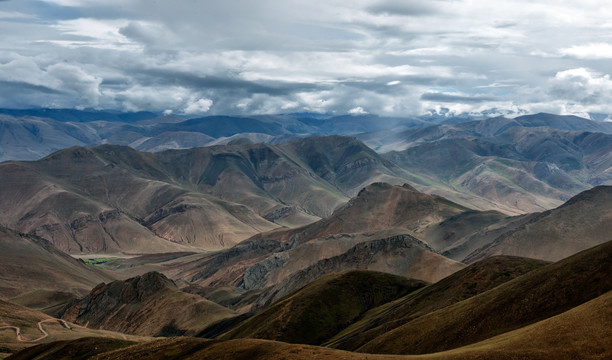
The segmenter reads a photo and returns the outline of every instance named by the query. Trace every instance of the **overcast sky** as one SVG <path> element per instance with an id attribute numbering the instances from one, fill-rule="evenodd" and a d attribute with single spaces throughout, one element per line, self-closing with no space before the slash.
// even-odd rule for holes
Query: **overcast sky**
<path id="1" fill-rule="evenodd" d="M 418 0 L 341 0 L 202 0 L 0 0 L 0 107 L 18 108 L 43 107 L 149 110 L 185 115 L 315 112 L 408 116 L 446 109 L 455 113 L 477 113 L 487 110 L 538 112 L 543 111 L 560 114 L 612 113 L 612 5 L 606 0 L 555 1 Z"/>

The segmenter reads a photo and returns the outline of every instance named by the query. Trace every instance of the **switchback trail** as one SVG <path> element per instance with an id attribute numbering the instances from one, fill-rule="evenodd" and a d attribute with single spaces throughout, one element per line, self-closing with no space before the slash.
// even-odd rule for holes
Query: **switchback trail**
<path id="1" fill-rule="evenodd" d="M 23 340 L 20 328 L 15 326 L 0 326 L 0 330 L 5 329 L 13 329 L 16 333 L 16 337 L 18 341 L 23 342 L 36 342 L 41 340 L 49 336 L 49 335 L 43 328 L 42 324 L 48 322 L 54 322 L 56 321 L 66 328 L 72 330 L 72 328 L 65 320 L 59 319 L 46 319 L 37 323 L 38 328 L 43 335 L 37 339 L 31 340 Z"/>

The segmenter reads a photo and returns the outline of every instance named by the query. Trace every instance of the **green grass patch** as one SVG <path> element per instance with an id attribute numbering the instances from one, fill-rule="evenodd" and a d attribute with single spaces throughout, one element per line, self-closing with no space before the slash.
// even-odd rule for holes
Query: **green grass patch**
<path id="1" fill-rule="evenodd" d="M 89 265 L 96 265 L 119 259 L 116 257 L 109 257 L 107 258 L 83 258 L 82 261 Z"/>

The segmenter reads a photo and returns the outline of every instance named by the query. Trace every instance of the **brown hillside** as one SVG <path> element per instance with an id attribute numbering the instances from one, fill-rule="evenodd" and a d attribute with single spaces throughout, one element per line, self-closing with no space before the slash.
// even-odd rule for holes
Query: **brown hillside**
<path id="1" fill-rule="evenodd" d="M 127 339 L 128 336 L 114 332 L 88 329 L 74 324 L 64 323 L 47 315 L 29 308 L 12 303 L 0 300 L 0 358 L 11 353 L 39 344 L 48 343 L 60 340 L 72 340 L 84 337 L 92 337 L 114 339 Z M 141 341 L 142 339 L 131 336 L 128 337 L 131 340 Z M 19 331 L 19 336 L 17 336 L 17 328 Z M 42 333 L 41 328 L 46 332 Z"/>
<path id="2" fill-rule="evenodd" d="M 424 282 L 382 273 L 361 271 L 353 271 L 337 275 L 325 276 L 311 283 L 294 293 L 284 298 L 267 309 L 246 320 L 225 334 L 220 337 L 224 339 L 239 338 L 259 338 L 277 340 L 295 343 L 320 344 L 330 337 L 356 320 L 369 309 L 395 299 L 426 285 Z"/>
<path id="3" fill-rule="evenodd" d="M 465 267 L 464 264 L 456 262 L 438 254 L 421 241 L 409 235 L 398 235 L 380 239 L 370 240 L 359 243 L 347 251 L 339 255 L 323 259 L 308 267 L 290 274 L 274 285 L 265 289 L 258 297 L 253 306 L 254 310 L 263 308 L 277 301 L 284 296 L 326 275 L 353 270 L 368 270 L 382 272 L 433 283 Z M 253 276 L 250 272 L 246 272 L 245 279 L 249 276 Z"/>
<path id="4" fill-rule="evenodd" d="M 612 279 L 608 276 L 612 271 L 612 242 L 608 242 L 560 261 L 535 270 L 486 292 L 455 304 L 422 316 L 406 324 L 379 336 L 358 349 L 361 352 L 377 353 L 418 354 L 437 352 L 456 348 L 487 339 L 493 336 L 525 326 L 561 313 L 597 297 L 612 289 Z"/>
<path id="5" fill-rule="evenodd" d="M 87 293 L 92 287 L 101 282 L 114 280 L 109 274 L 94 268 L 61 252 L 46 240 L 34 236 L 22 234 L 0 226 L 0 293 L 9 298 L 37 290 L 46 290 L 50 293 L 61 291 L 81 296 Z"/>
<path id="6" fill-rule="evenodd" d="M 373 339 L 405 324 L 419 317 L 482 293 L 508 281 L 547 264 L 542 261 L 515 257 L 497 256 L 476 263 L 418 291 L 374 309 L 360 320 L 332 338 L 324 345 L 336 348 L 353 351 Z"/>
<path id="7" fill-rule="evenodd" d="M 491 243 L 475 251 L 466 258 L 465 262 L 473 262 L 491 256 L 500 254 L 536 258 L 551 261 L 556 261 L 604 242 L 612 240 L 612 209 L 610 205 L 612 201 L 612 186 L 598 186 L 577 195 L 558 208 L 531 217 L 529 221 L 501 235 Z"/>

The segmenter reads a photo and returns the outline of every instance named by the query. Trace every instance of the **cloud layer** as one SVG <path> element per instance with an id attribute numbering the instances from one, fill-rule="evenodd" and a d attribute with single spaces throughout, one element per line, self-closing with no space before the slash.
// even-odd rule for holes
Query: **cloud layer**
<path id="1" fill-rule="evenodd" d="M 432 111 L 456 113 L 501 111 L 545 111 L 564 114 L 612 113 L 611 88 L 612 54 L 612 9 L 606 1 L 442 0 L 423 1 L 403 0 L 312 1 L 284 0 L 187 1 L 109 0 L 103 2 L 90 0 L 12 0 L 0 2 L 0 108 L 59 107 L 149 110 L 194 116 L 204 114 L 284 113 L 310 111 L 343 114 L 373 113 L 405 117 Z"/>

